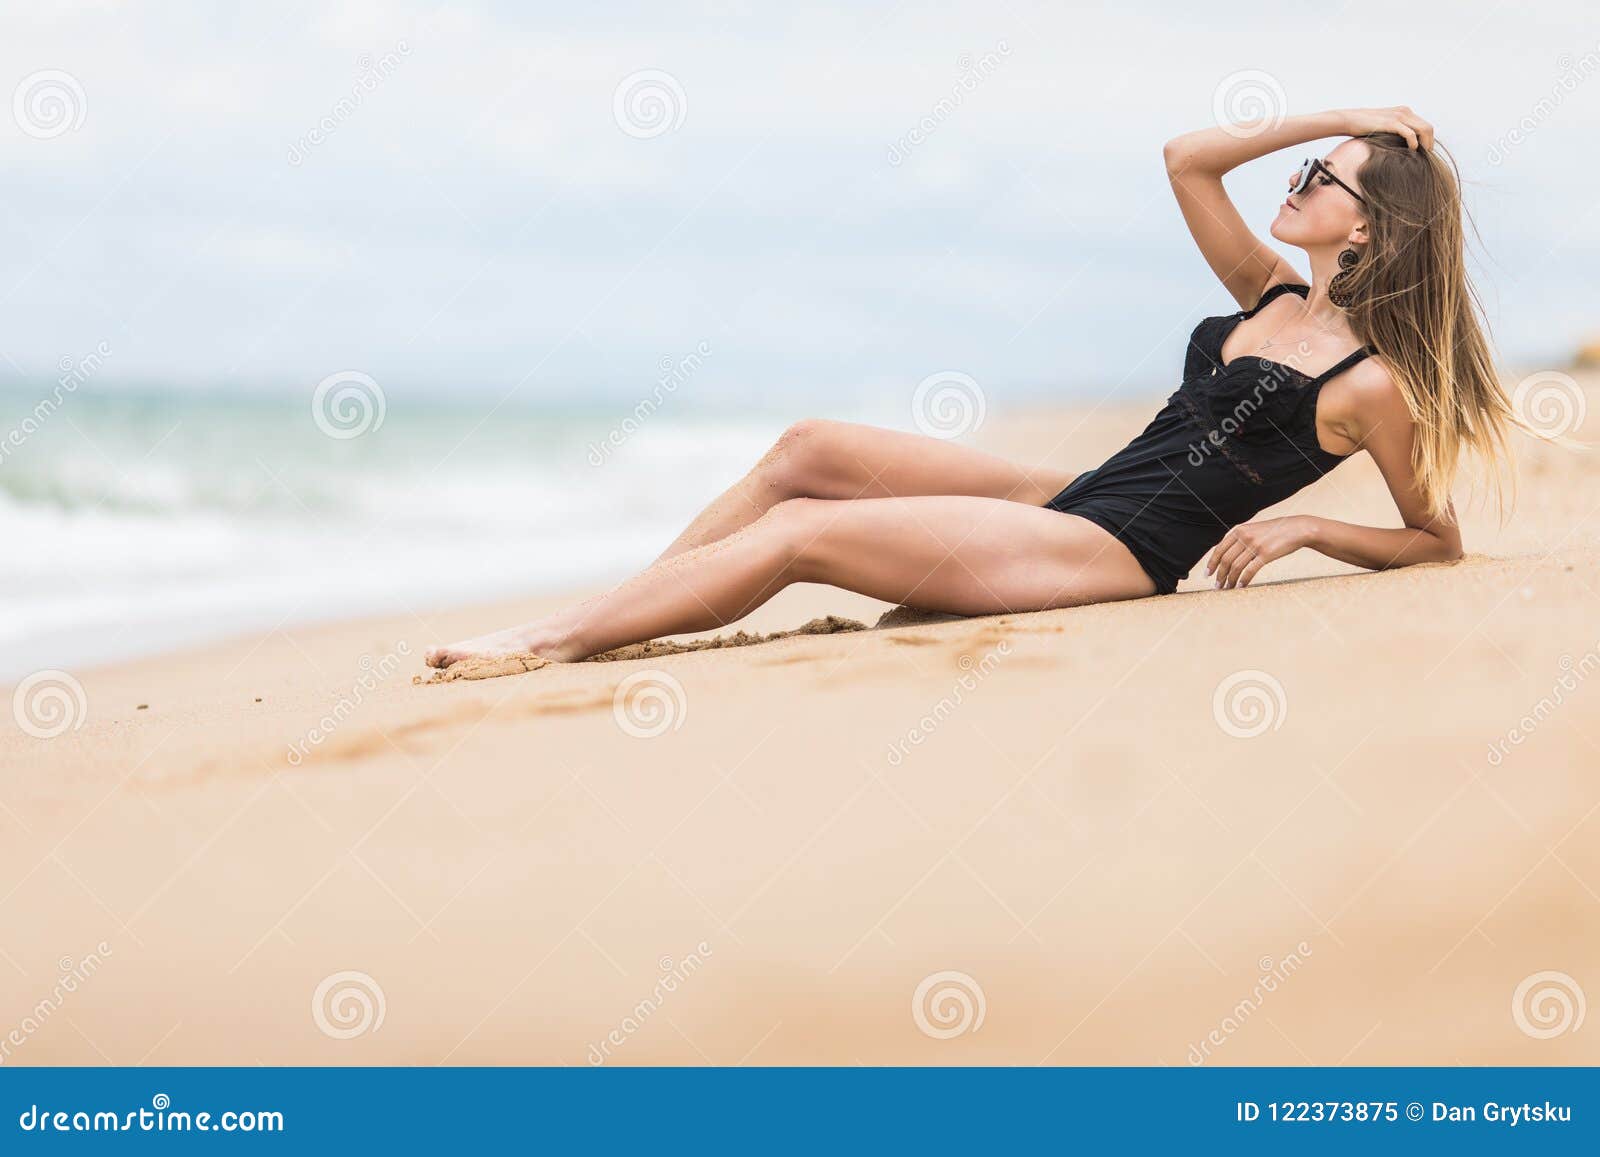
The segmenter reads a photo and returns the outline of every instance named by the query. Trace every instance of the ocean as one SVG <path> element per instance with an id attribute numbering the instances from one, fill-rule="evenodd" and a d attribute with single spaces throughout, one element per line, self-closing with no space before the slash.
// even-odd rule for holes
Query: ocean
<path id="1" fill-rule="evenodd" d="M 593 588 L 648 564 L 706 502 L 746 471 L 797 412 L 697 412 L 675 400 L 642 413 L 631 403 L 532 407 L 481 396 L 454 402 L 375 396 L 353 374 L 318 395 L 240 396 L 184 391 L 49 387 L 0 393 L 0 532 L 7 547 L 0 570 L 0 678 L 11 680 L 43 668 L 72 669 L 287 624 L 435 608 L 509 595 Z"/>

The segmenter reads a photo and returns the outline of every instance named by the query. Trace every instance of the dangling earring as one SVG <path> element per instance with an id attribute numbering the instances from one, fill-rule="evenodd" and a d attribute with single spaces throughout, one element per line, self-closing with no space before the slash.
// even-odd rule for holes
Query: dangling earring
<path id="1" fill-rule="evenodd" d="M 1341 272 L 1333 276 L 1328 286 L 1328 298 L 1336 306 L 1345 310 L 1354 303 L 1355 298 L 1351 284 L 1354 278 L 1350 271 L 1361 261 L 1361 254 L 1353 248 L 1348 247 L 1338 255 L 1338 262 Z"/>

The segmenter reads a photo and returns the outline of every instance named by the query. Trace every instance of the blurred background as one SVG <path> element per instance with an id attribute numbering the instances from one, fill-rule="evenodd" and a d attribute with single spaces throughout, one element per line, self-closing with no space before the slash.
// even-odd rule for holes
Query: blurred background
<path id="1" fill-rule="evenodd" d="M 737 477 L 790 420 L 817 414 L 980 439 L 986 415 L 1041 405 L 1161 397 L 1176 385 L 1185 337 L 1198 318 L 1236 308 L 1198 256 L 1167 189 L 1160 148 L 1171 135 L 1222 121 L 1402 102 L 1432 121 L 1466 178 L 1476 279 L 1502 363 L 1525 372 L 1571 366 L 1600 328 L 1596 289 L 1600 34 L 1591 3 L 1567 0 L 1527 9 L 1483 3 L 1057 4 L 1001 0 L 962 4 L 444 5 L 373 1 L 333 4 L 8 4 L 0 50 L 0 159 L 8 176 L 0 223 L 0 678 L 44 666 L 93 663 L 284 623 L 595 584 L 649 561 L 698 507 Z M 1332 139 L 1252 162 L 1227 179 L 1240 211 L 1264 235 L 1292 169 Z"/>

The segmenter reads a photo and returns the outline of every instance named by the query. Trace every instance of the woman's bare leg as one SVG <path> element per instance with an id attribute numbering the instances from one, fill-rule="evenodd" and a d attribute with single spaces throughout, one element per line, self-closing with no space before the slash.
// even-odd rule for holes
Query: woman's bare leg
<path id="1" fill-rule="evenodd" d="M 1088 520 L 1019 502 L 959 495 L 849 500 L 792 499 L 779 503 L 751 524 L 725 538 L 662 561 L 586 605 L 517 628 L 430 651 L 427 662 L 439 667 L 469 656 L 529 652 L 557 661 L 572 661 L 629 643 L 722 626 L 744 616 L 791 582 L 827 583 L 889 602 L 966 615 L 1032 610 L 1153 595 L 1156 587 L 1121 542 Z"/>
<path id="2" fill-rule="evenodd" d="M 1065 488 L 1075 477 L 1074 472 L 1052 467 L 1026 467 L 1003 458 L 946 440 L 874 426 L 822 419 L 807 419 L 790 426 L 744 478 L 713 500 L 657 558 L 657 563 L 722 539 L 752 523 L 781 502 L 797 498 L 840 499 L 956 495 L 1004 499 L 1038 507 Z M 606 594 L 589 597 L 563 613 L 566 621 L 574 622 L 587 616 Z"/>
<path id="3" fill-rule="evenodd" d="M 1049 467 L 1028 468 L 987 453 L 936 438 L 859 424 L 813 419 L 792 425 L 747 475 L 712 502 L 660 556 L 663 560 L 725 537 L 755 521 L 778 503 L 795 498 L 842 499 L 953 495 L 1006 499 L 1038 507 L 1059 492 L 1074 478 L 1071 472 Z"/>

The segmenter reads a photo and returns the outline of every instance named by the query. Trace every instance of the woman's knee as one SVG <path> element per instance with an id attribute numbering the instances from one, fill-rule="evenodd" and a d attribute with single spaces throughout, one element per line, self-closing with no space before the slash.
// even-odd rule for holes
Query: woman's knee
<path id="1" fill-rule="evenodd" d="M 825 487 L 832 468 L 839 424 L 825 419 L 804 419 L 789 426 L 757 465 L 756 472 L 761 482 L 781 495 L 780 500 L 814 496 Z"/>
<path id="2" fill-rule="evenodd" d="M 805 560 L 813 550 L 825 523 L 827 507 L 835 504 L 825 500 L 799 497 L 777 502 L 751 528 L 762 535 L 776 555 L 785 572 L 795 571 L 803 566 Z"/>

